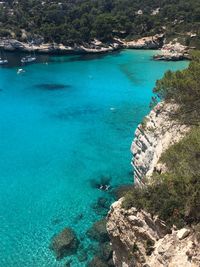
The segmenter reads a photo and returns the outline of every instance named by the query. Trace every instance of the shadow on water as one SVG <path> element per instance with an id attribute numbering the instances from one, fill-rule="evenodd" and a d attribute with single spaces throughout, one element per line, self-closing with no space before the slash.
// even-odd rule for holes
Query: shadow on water
<path id="1" fill-rule="evenodd" d="M 51 91 L 58 90 L 69 89 L 73 87 L 70 85 L 55 83 L 40 83 L 42 84 L 37 84 L 33 87 L 36 87 L 40 89 L 45 90 Z"/>
<path id="2" fill-rule="evenodd" d="M 107 191 L 111 189 L 111 182 L 112 178 L 109 176 L 102 176 L 98 179 L 90 179 L 89 182 L 91 187 L 95 189 L 98 189 L 102 191 Z"/>
<path id="3" fill-rule="evenodd" d="M 56 225 L 61 224 L 64 220 L 64 218 L 60 217 L 54 217 L 53 219 L 52 217 L 51 223 L 52 225 Z"/>
<path id="4" fill-rule="evenodd" d="M 139 85 L 143 84 L 145 80 L 144 79 L 140 79 L 136 76 L 138 76 L 135 72 L 130 70 L 130 64 L 121 64 L 120 67 L 121 70 L 131 82 L 135 85 Z"/>
<path id="5" fill-rule="evenodd" d="M 87 107 L 77 108 L 73 108 L 75 109 L 70 108 L 66 108 L 52 115 L 52 117 L 63 121 L 73 119 L 78 119 L 80 118 L 82 120 L 84 116 L 92 115 L 97 114 L 100 110 L 97 108 L 96 108 L 89 106 L 85 106 Z"/>
<path id="6" fill-rule="evenodd" d="M 28 65 L 32 64 L 45 63 L 45 64 L 50 63 L 63 63 L 81 61 L 87 61 L 99 59 L 103 59 L 107 56 L 109 55 L 116 56 L 120 54 L 120 49 L 119 51 L 115 51 L 107 53 L 100 53 L 102 54 L 96 53 L 92 54 L 78 53 L 71 53 L 64 55 L 54 54 L 56 55 L 50 54 L 36 54 L 36 59 L 37 60 L 32 63 L 28 64 Z M 5 55 L 8 60 L 8 64 L 0 66 L 0 68 L 2 68 L 23 67 L 24 66 L 21 62 L 22 57 L 23 57 L 30 54 L 29 53 L 16 51 L 14 52 L 5 52 Z"/>
<path id="7" fill-rule="evenodd" d="M 108 56 L 110 55 L 114 56 L 118 56 L 120 53 L 120 49 L 119 51 L 115 51 L 106 53 L 100 53 L 102 54 L 97 53 L 91 54 L 81 54 L 75 57 L 75 56 L 69 59 L 69 61 L 87 61 L 94 60 L 99 59 L 97 60 L 103 59 Z"/>

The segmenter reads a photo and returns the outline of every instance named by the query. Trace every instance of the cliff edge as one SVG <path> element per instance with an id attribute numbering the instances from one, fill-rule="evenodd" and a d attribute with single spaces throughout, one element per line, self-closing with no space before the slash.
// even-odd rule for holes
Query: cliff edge
<path id="1" fill-rule="evenodd" d="M 107 229 L 110 236 L 113 249 L 113 260 L 116 267 L 200 267 L 200 234 L 191 228 L 183 228 L 179 230 L 172 229 L 172 231 L 167 228 L 164 222 L 160 220 L 157 216 L 152 216 L 148 213 L 142 210 L 140 211 L 133 207 L 127 210 L 122 207 L 123 198 L 113 204 L 108 215 Z"/>
<path id="2" fill-rule="evenodd" d="M 170 119 L 170 115 L 177 109 L 177 105 L 169 103 L 162 102 L 157 104 L 153 110 L 146 116 L 141 124 L 140 123 L 135 132 L 135 137 L 132 143 L 131 147 L 131 151 L 133 155 L 132 161 L 132 165 L 134 169 L 134 183 L 140 185 L 144 182 L 144 178 L 150 178 L 154 170 L 161 173 L 165 171 L 165 166 L 158 162 L 163 152 L 172 145 L 177 142 L 181 140 L 189 130 L 189 127 L 179 124 L 178 121 Z"/>
<path id="3" fill-rule="evenodd" d="M 126 209 L 123 206 L 123 197 L 112 205 L 107 217 L 107 230 L 110 237 L 113 250 L 113 260 L 116 267 L 195 267 L 200 267 L 200 231 L 191 226 L 184 228 L 178 230 L 175 226 L 171 229 L 167 227 L 164 221 L 143 210 L 139 210 L 134 207 Z M 162 173 L 167 171 L 167 167 L 159 161 L 163 152 L 165 152 L 169 147 L 182 139 L 190 129 L 189 127 L 178 123 L 175 119 L 171 120 L 171 116 L 176 110 L 178 106 L 170 103 L 161 102 L 153 109 L 136 130 L 134 139 L 131 146 L 131 150 L 133 154 L 132 164 L 134 168 L 134 178 L 135 184 L 141 187 L 146 183 L 151 183 L 151 177 L 154 172 Z"/>

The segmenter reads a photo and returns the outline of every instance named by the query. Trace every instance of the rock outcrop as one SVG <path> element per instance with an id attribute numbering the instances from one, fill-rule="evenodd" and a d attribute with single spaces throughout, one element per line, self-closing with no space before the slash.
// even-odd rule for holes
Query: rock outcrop
<path id="1" fill-rule="evenodd" d="M 79 243 L 74 231 L 69 228 L 66 228 L 58 234 L 53 237 L 50 247 L 55 253 L 56 257 L 58 260 L 63 258 L 64 257 L 72 254 L 76 252 Z"/>
<path id="2" fill-rule="evenodd" d="M 145 37 L 136 40 L 124 42 L 124 46 L 127 48 L 136 49 L 158 49 L 162 47 L 163 43 L 164 35 L 162 34 L 157 34 L 157 35 Z"/>
<path id="3" fill-rule="evenodd" d="M 191 59 L 188 51 L 188 47 L 180 44 L 180 43 L 177 42 L 173 43 L 171 42 L 164 45 L 163 46 L 159 53 L 153 56 L 153 59 L 156 60 L 174 61 L 184 60 L 187 59 Z"/>
<path id="4" fill-rule="evenodd" d="M 159 162 L 161 155 L 168 147 L 177 142 L 183 137 L 184 137 L 189 128 L 184 125 L 180 125 L 176 120 L 172 121 L 170 118 L 170 114 L 174 112 L 177 107 L 175 104 L 161 102 L 155 107 L 137 128 L 135 132 L 135 137 L 132 143 L 131 147 L 131 151 L 133 155 L 132 163 L 134 170 L 134 177 L 135 183 L 140 185 L 144 182 L 144 178 L 150 178 L 154 170 L 160 173 L 165 171 L 166 167 Z"/>
<path id="5" fill-rule="evenodd" d="M 107 229 L 110 237 L 113 249 L 113 259 L 116 267 L 200 267 L 200 234 L 196 232 L 192 229 L 170 230 L 166 227 L 165 223 L 156 216 L 152 216 L 148 213 L 144 211 L 139 211 L 133 207 L 128 210 L 123 209 L 122 204 L 123 200 L 122 198 L 113 204 L 108 215 Z"/>

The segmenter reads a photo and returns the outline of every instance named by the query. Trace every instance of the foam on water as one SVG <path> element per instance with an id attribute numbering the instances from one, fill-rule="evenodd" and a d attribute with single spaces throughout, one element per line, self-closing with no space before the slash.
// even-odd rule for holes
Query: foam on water
<path id="1" fill-rule="evenodd" d="M 100 196 L 111 198 L 108 192 L 103 192 L 91 186 L 91 181 L 100 181 L 102 177 L 108 177 L 112 187 L 122 184 L 132 183 L 130 146 L 136 126 L 149 111 L 149 104 L 156 79 L 160 78 L 167 69 L 177 70 L 187 66 L 187 62 L 156 62 L 151 60 L 154 51 L 136 51 L 126 50 L 119 53 L 96 57 L 78 56 L 51 57 L 48 64 L 39 63 L 23 67 L 25 72 L 17 74 L 17 67 L 5 68 L 0 68 L 0 149 L 1 153 L 0 162 L 0 227 L 1 231 L 0 248 L 0 266 L 13 267 L 52 267 L 63 266 L 67 259 L 57 262 L 49 247 L 50 241 L 53 235 L 68 225 L 73 228 L 81 240 L 81 246 L 91 252 L 90 246 L 95 244 L 86 237 L 86 232 L 93 222 L 99 218 L 92 207 Z M 76 256 L 72 256 L 72 266 L 85 266 L 87 263 L 79 263 Z"/>

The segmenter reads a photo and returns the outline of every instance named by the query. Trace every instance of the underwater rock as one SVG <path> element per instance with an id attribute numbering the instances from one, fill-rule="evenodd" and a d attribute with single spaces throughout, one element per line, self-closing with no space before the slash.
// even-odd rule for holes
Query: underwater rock
<path id="1" fill-rule="evenodd" d="M 68 260 L 65 264 L 64 267 L 71 267 L 72 260 Z"/>
<path id="2" fill-rule="evenodd" d="M 63 258 L 64 257 L 75 253 L 78 247 L 79 242 L 73 230 L 69 228 L 66 228 L 63 230 L 58 234 L 53 237 L 50 247 L 55 253 L 58 260 Z"/>
<path id="3" fill-rule="evenodd" d="M 85 250 L 81 250 L 78 254 L 77 259 L 78 257 L 79 262 L 83 262 L 87 260 L 88 258 L 87 252 Z"/>
<path id="4" fill-rule="evenodd" d="M 100 197 L 99 199 L 98 197 L 97 204 L 98 206 L 102 208 L 109 209 L 110 207 L 110 202 L 108 198 Z"/>
<path id="5" fill-rule="evenodd" d="M 94 255 L 97 254 L 98 250 L 98 248 L 97 244 L 96 244 L 92 243 L 94 244 L 89 244 L 86 249 L 86 251 L 90 251 L 90 253 Z"/>
<path id="6" fill-rule="evenodd" d="M 108 264 L 101 260 L 99 257 L 96 256 L 89 262 L 88 267 L 108 267 Z"/>
<path id="7" fill-rule="evenodd" d="M 52 225 L 56 225 L 61 223 L 62 221 L 63 223 L 63 218 L 53 218 L 51 221 Z"/>
<path id="8" fill-rule="evenodd" d="M 96 240 L 100 242 L 104 242 L 109 241 L 109 237 L 106 229 L 106 219 L 104 219 L 106 218 L 102 219 L 94 223 L 92 227 L 87 231 L 87 236 L 88 234 L 89 238 Z"/>
<path id="9" fill-rule="evenodd" d="M 108 261 L 111 259 L 112 259 L 113 250 L 111 245 L 110 242 L 106 242 L 100 245 L 99 255 L 98 256 L 102 259 L 107 262 Z"/>
<path id="10" fill-rule="evenodd" d="M 81 213 L 77 215 L 74 219 L 74 223 L 76 224 L 81 220 L 83 219 L 83 214 Z"/>
<path id="11" fill-rule="evenodd" d="M 59 111 L 59 112 L 53 115 L 53 117 L 64 121 L 71 119 L 79 118 L 82 117 L 82 119 L 86 119 L 87 121 L 87 116 L 92 115 L 93 115 L 99 112 L 99 109 L 95 108 L 91 106 L 85 106 L 87 107 L 79 108 L 81 107 L 77 107 L 74 109 L 68 108 L 64 108 L 64 109 Z"/>
<path id="12" fill-rule="evenodd" d="M 108 211 L 110 207 L 110 202 L 108 198 L 101 197 L 99 198 L 98 198 L 96 203 L 92 204 L 92 206 L 91 206 L 93 210 L 94 210 L 96 214 L 104 216 L 106 216 Z"/>

